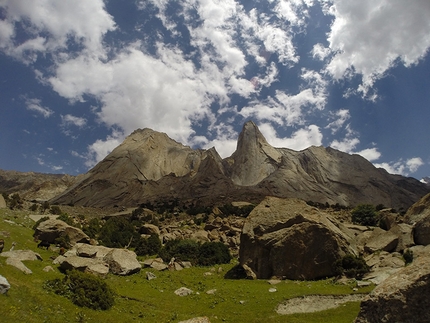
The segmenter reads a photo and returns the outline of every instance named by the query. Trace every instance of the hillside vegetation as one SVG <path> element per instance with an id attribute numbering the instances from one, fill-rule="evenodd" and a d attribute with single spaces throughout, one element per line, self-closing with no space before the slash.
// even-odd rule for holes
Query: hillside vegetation
<path id="1" fill-rule="evenodd" d="M 27 275 L 6 264 L 6 258 L 0 256 L 0 274 L 8 279 L 11 287 L 7 295 L 0 295 L 2 307 L 2 322 L 178 322 L 195 317 L 206 316 L 213 322 L 352 322 L 359 312 L 359 302 L 349 302 L 335 309 L 305 314 L 280 315 L 275 312 L 277 305 L 285 300 L 306 295 L 344 295 L 354 293 L 355 284 L 338 284 L 333 279 L 316 281 L 283 281 L 275 285 L 270 285 L 267 280 L 235 280 L 225 279 L 224 275 L 238 263 L 234 260 L 227 264 L 210 267 L 195 267 L 174 272 L 168 271 L 159 272 L 152 269 L 143 268 L 140 272 L 131 276 L 122 277 L 109 274 L 103 281 L 115 292 L 113 307 L 105 311 L 91 309 L 74 305 L 69 299 L 44 288 L 45 283 L 50 280 L 63 279 L 64 275 L 51 262 L 59 253 L 50 250 L 38 249 L 32 237 L 34 223 L 28 216 L 28 212 L 5 209 L 0 209 L 0 235 L 5 241 L 5 251 L 11 247 L 12 242 L 16 242 L 15 249 L 28 249 L 38 252 L 43 260 L 24 263 L 34 273 Z M 190 288 L 194 293 L 183 297 L 178 296 L 173 292 L 182 287 Z M 157 279 L 147 280 L 146 271 L 154 273 Z M 359 293 L 369 292 L 373 287 L 359 289 Z M 52 266 L 54 270 L 46 272 L 42 270 L 47 266 Z M 276 291 L 268 292 L 274 287 Z"/>

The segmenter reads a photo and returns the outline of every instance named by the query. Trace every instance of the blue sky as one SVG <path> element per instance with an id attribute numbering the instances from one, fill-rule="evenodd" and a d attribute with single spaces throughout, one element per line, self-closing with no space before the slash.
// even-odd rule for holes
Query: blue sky
<path id="1" fill-rule="evenodd" d="M 77 174 L 85 172 L 103 158 L 137 128 L 149 128 L 166 133 L 175 140 L 196 148 L 215 147 L 222 157 L 228 157 L 235 149 L 238 135 L 244 122 L 253 119 L 272 146 L 301 150 L 313 145 L 330 146 L 348 153 L 357 153 L 390 172 L 420 179 L 430 175 L 430 158 L 428 128 L 430 117 L 430 2 L 417 0 L 265 0 L 244 1 L 224 0 L 138 0 L 0 0 L 0 169 Z"/>

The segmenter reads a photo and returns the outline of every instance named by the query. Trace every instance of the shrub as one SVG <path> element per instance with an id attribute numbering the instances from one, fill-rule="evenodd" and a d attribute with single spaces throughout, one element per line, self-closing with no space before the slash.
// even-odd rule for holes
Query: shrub
<path id="1" fill-rule="evenodd" d="M 97 218 L 92 218 L 88 223 L 88 225 L 83 228 L 83 232 L 89 236 L 91 238 L 96 239 L 98 234 L 99 234 L 101 228 L 101 224 L 99 219 Z"/>
<path id="2" fill-rule="evenodd" d="M 46 281 L 43 287 L 57 294 L 71 299 L 74 304 L 81 307 L 87 307 L 96 310 L 106 310 L 110 308 L 114 305 L 114 292 L 102 279 L 94 275 L 73 270 L 73 271 L 68 272 L 64 279 L 57 279 Z"/>
<path id="3" fill-rule="evenodd" d="M 52 207 L 51 205 L 50 212 L 52 214 L 57 215 L 61 215 L 62 213 L 61 208 L 57 205 L 53 205 Z"/>
<path id="4" fill-rule="evenodd" d="M 230 262 L 232 257 L 231 256 L 229 250 L 227 246 L 220 242 L 206 242 L 200 246 L 198 264 L 202 266 L 209 266 L 217 264 L 225 264 Z"/>
<path id="5" fill-rule="evenodd" d="M 362 204 L 354 208 L 351 213 L 352 217 L 352 222 L 358 224 L 369 226 L 377 226 L 377 225 L 379 221 L 378 214 L 374 206 L 369 204 Z"/>
<path id="6" fill-rule="evenodd" d="M 173 240 L 166 243 L 164 247 L 160 250 L 159 255 L 165 262 L 170 261 L 171 258 L 175 258 L 182 261 L 190 261 L 193 265 L 208 266 L 219 264 L 230 263 L 231 257 L 227 246 L 220 242 L 206 242 L 202 245 L 192 240 Z"/>
<path id="7" fill-rule="evenodd" d="M 405 251 L 404 249 L 403 256 L 405 263 L 405 265 L 412 263 L 413 261 L 414 256 L 413 255 L 413 251 L 409 249 L 406 249 Z"/>
<path id="8" fill-rule="evenodd" d="M 137 244 L 137 245 L 135 249 L 135 253 L 139 256 L 151 255 L 155 255 L 158 254 L 162 246 L 159 238 L 158 235 L 153 234 L 148 238 L 141 238 Z"/>
<path id="9" fill-rule="evenodd" d="M 9 204 L 8 204 L 10 209 L 21 209 L 22 207 L 23 201 L 18 193 L 16 193 L 12 195 L 9 200 Z"/>
<path id="10" fill-rule="evenodd" d="M 30 211 L 34 212 L 37 211 L 38 207 L 38 204 L 34 203 L 33 203 L 30 208 Z"/>
<path id="11" fill-rule="evenodd" d="M 195 266 L 198 262 L 199 249 L 200 245 L 196 242 L 192 240 L 172 240 L 167 242 L 161 250 L 160 249 L 159 255 L 164 261 L 168 262 L 173 257 L 179 260 L 184 261 L 190 261 Z"/>
<path id="12" fill-rule="evenodd" d="M 73 219 L 67 214 L 63 213 L 59 213 L 61 214 L 57 217 L 57 219 L 62 221 L 66 223 L 71 226 L 75 226 Z M 52 214 L 52 209 L 56 206 L 52 206 L 51 208 L 51 212 Z M 55 212 L 61 211 L 62 210 L 57 210 Z M 58 207 L 57 205 L 58 209 L 61 209 Z"/>
<path id="13" fill-rule="evenodd" d="M 343 257 L 334 263 L 335 271 L 337 275 L 344 275 L 350 278 L 356 278 L 361 279 L 368 271 L 369 273 L 369 268 L 365 261 L 362 257 L 358 257 L 348 254 Z"/>
<path id="14" fill-rule="evenodd" d="M 107 220 L 100 230 L 99 239 L 103 245 L 113 248 L 121 248 L 127 246 L 131 243 L 131 246 L 135 246 L 140 237 L 135 230 L 133 225 L 124 217 L 112 217 Z"/>
<path id="15" fill-rule="evenodd" d="M 71 246 L 70 242 L 70 238 L 67 234 L 63 234 L 61 235 L 55 239 L 54 243 L 58 245 L 59 247 L 69 249 Z"/>

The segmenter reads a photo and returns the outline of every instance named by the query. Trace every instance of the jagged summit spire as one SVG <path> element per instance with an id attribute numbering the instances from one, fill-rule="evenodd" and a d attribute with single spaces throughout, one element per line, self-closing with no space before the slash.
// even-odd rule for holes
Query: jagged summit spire
<path id="1" fill-rule="evenodd" d="M 269 144 L 257 126 L 253 121 L 247 121 L 244 125 L 238 139 L 237 149 L 232 156 L 234 163 L 232 169 L 232 179 L 234 183 L 238 185 L 249 186 L 254 185 L 275 171 L 277 167 L 276 165 L 281 162 L 282 154 Z"/>

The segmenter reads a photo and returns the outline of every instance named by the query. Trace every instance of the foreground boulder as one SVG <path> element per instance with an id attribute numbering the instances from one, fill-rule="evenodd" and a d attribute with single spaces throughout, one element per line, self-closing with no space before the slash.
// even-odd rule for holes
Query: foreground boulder
<path id="1" fill-rule="evenodd" d="M 80 242 L 83 243 L 90 243 L 90 238 L 80 229 L 69 225 L 63 221 L 55 219 L 48 219 L 48 220 L 41 222 L 38 226 L 35 231 L 34 236 L 43 241 L 46 241 L 50 243 L 55 243 L 56 239 L 66 235 L 68 236 L 72 245 Z"/>
<path id="2" fill-rule="evenodd" d="M 105 275 L 110 272 L 117 275 L 130 275 L 140 271 L 141 267 L 140 263 L 137 260 L 136 255 L 132 250 L 110 248 L 103 246 L 95 246 L 79 243 L 77 243 L 72 249 L 68 251 L 62 256 L 57 257 L 54 261 L 54 264 L 59 264 L 61 269 L 66 270 L 74 269 L 99 275 Z"/>
<path id="3" fill-rule="evenodd" d="M 273 276 L 291 279 L 312 280 L 336 275 L 333 263 L 347 253 L 356 254 L 355 250 L 351 247 L 349 242 L 350 238 L 336 226 L 337 222 L 328 215 L 308 205 L 304 201 L 296 199 L 283 199 L 268 197 L 254 209 L 245 221 L 240 240 L 240 264 L 244 267 L 248 266 L 255 274 L 257 279 L 267 279 Z"/>
<path id="4" fill-rule="evenodd" d="M 5 257 L 7 258 L 6 263 L 7 264 L 16 268 L 26 274 L 32 274 L 32 271 L 22 262 L 25 261 L 29 261 L 42 260 L 41 256 L 37 253 L 34 252 L 30 250 L 15 250 L 6 252 L 0 254 L 0 256 Z"/>
<path id="5" fill-rule="evenodd" d="M 132 251 L 125 249 L 112 249 L 103 259 L 109 266 L 110 271 L 114 274 L 119 275 L 130 275 L 140 271 L 141 267 L 140 263 L 136 260 L 136 254 Z"/>
<path id="6" fill-rule="evenodd" d="M 430 298 L 426 296 L 430 294 L 430 249 L 427 247 L 426 255 L 418 258 L 410 265 L 400 270 L 396 273 L 389 277 L 378 286 L 365 298 L 361 304 L 361 309 L 355 323 L 382 323 L 386 322 L 421 323 L 429 322 L 430 312 Z"/>

